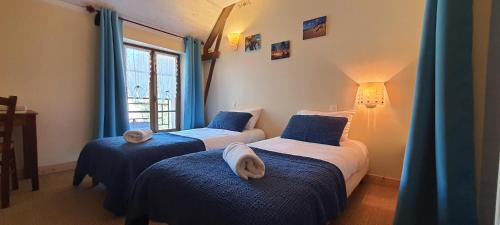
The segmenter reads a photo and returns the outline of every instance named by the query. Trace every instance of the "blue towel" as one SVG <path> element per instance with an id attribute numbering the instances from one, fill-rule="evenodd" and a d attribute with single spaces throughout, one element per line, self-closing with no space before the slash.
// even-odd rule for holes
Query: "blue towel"
<path id="1" fill-rule="evenodd" d="M 90 142 L 86 145 L 80 154 L 75 171 L 73 185 L 78 186 L 87 174 L 92 177 L 94 183 L 100 182 L 106 186 L 107 194 L 103 207 L 117 215 L 124 215 L 127 204 L 128 196 L 137 176 L 148 167 L 153 164 L 164 159 L 205 150 L 204 143 L 200 140 L 167 133 L 159 133 L 153 135 L 152 139 L 146 142 L 137 144 L 128 143 L 121 137 L 115 137 L 98 139 Z"/>
<path id="2" fill-rule="evenodd" d="M 222 150 L 207 151 L 164 160 L 155 164 L 143 172 L 137 179 L 129 204 L 126 225 L 147 225 L 149 220 L 176 225 L 324 225 L 329 221 L 335 218 L 345 208 L 347 197 L 345 183 L 342 172 L 334 165 L 323 161 L 314 159 L 277 153 L 254 148 L 255 153 L 264 161 L 266 168 L 266 175 L 260 179 L 245 180 L 235 175 L 222 158 Z"/>

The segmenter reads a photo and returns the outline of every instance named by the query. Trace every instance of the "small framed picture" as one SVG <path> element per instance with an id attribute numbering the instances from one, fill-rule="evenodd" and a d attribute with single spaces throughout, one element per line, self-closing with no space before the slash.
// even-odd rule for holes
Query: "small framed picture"
<path id="1" fill-rule="evenodd" d="M 327 18 L 328 17 L 325 16 L 321 17 L 309 20 L 303 22 L 303 40 L 319 37 L 324 36 L 326 36 L 326 22 Z"/>
<path id="2" fill-rule="evenodd" d="M 285 41 L 281 42 L 272 44 L 271 49 L 271 59 L 274 60 L 286 58 L 289 58 L 290 56 L 290 41 Z"/>
<path id="3" fill-rule="evenodd" d="M 249 52 L 259 50 L 261 49 L 261 34 L 256 34 L 246 37 L 245 38 L 245 52 Z"/>

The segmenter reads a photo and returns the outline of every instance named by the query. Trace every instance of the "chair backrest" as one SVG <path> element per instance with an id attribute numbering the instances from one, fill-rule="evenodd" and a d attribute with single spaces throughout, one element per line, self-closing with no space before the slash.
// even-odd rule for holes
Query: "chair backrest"
<path id="1" fill-rule="evenodd" d="M 16 105 L 17 101 L 17 97 L 15 96 L 10 96 L 7 98 L 0 97 L 0 106 L 6 106 L 6 111 L 0 113 L 0 129 L 0 141 L 0 145 L 2 145 L 3 149 L 9 149 L 11 141 L 13 129 L 13 125 Z"/>

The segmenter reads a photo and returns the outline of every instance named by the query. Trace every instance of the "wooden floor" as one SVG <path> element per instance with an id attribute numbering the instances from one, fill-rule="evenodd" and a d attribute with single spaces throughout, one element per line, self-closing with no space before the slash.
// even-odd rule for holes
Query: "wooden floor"
<path id="1" fill-rule="evenodd" d="M 0 209 L 0 225 L 7 225 L 124 225 L 124 218 L 117 218 L 103 209 L 101 205 L 105 195 L 105 191 L 99 188 L 90 189 L 91 184 L 88 178 L 77 190 L 72 185 L 72 171 L 44 176 L 40 177 L 40 190 L 36 192 L 30 192 L 30 184 L 28 180 L 22 180 L 20 190 L 12 192 L 11 207 L 6 209 Z M 348 207 L 339 218 L 328 225 L 391 225 L 393 220 L 398 188 L 393 182 L 388 182 L 372 179 L 365 179 L 349 198 Z"/>
<path id="2" fill-rule="evenodd" d="M 347 207 L 340 217 L 330 223 L 329 225 L 392 225 L 394 217 L 397 201 L 397 197 L 399 189 L 399 185 L 392 180 L 374 179 L 371 177 L 366 177 L 355 190 L 349 198 Z"/>

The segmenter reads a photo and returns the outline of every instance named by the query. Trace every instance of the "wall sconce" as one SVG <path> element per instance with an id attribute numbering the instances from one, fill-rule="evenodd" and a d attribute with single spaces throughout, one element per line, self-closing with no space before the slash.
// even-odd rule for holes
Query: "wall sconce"
<path id="1" fill-rule="evenodd" d="M 241 37 L 241 33 L 235 32 L 231 32 L 233 33 L 229 33 L 227 36 L 230 46 L 236 51 L 238 48 Z"/>
<path id="2" fill-rule="evenodd" d="M 385 84 L 382 82 L 372 82 L 368 83 L 363 83 L 359 85 L 357 94 L 356 103 L 359 105 L 364 105 L 368 108 L 374 108 L 378 105 L 383 105 L 385 102 Z"/>

